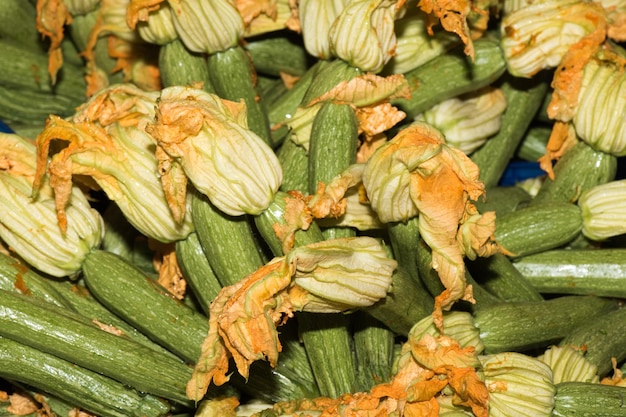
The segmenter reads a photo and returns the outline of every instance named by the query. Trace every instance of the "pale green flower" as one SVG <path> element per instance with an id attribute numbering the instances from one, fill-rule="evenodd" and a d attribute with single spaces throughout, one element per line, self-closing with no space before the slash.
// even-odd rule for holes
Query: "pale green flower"
<path id="1" fill-rule="evenodd" d="M 551 368 L 545 363 L 538 359 L 516 352 L 506 352 L 491 355 L 479 356 L 485 384 L 489 390 L 489 417 L 527 417 L 550 416 L 554 405 L 556 389 L 553 380 Z"/>
<path id="2" fill-rule="evenodd" d="M 588 239 L 599 241 L 607 239 L 611 237 L 618 236 L 626 233 L 626 223 L 625 219 L 626 207 L 626 180 L 616 180 L 593 187 L 583 192 L 578 201 L 578 204 L 581 209 L 583 220 L 583 225 L 582 232 Z"/>
<path id="3" fill-rule="evenodd" d="M 399 12 L 396 0 L 351 0 L 341 12 L 331 27 L 329 35 L 331 49 L 336 56 L 346 61 L 351 65 L 364 71 L 379 73 L 395 52 L 396 37 L 394 29 L 394 22 Z"/>
<path id="4" fill-rule="evenodd" d="M 506 108 L 506 99 L 501 89 L 489 86 L 471 93 L 443 101 L 421 114 L 417 116 L 417 120 L 422 120 L 440 130 L 445 137 L 446 143 L 459 149 L 465 153 L 470 154 L 485 143 L 488 139 L 499 131 L 501 126 L 502 115 Z"/>
<path id="5" fill-rule="evenodd" d="M 508 71 L 513 75 L 521 77 L 531 77 L 541 70 L 557 67 L 570 47 L 595 30 L 603 14 L 600 7 L 592 2 L 573 0 L 537 0 L 529 4 L 525 5 L 506 15 L 500 25 L 502 38 L 501 45 L 507 64 Z"/>
<path id="6" fill-rule="evenodd" d="M 136 29 L 140 37 L 146 42 L 159 45 L 163 45 L 172 41 L 178 38 L 178 34 L 175 27 L 171 9 L 168 2 L 164 2 L 159 5 L 159 9 L 148 14 L 148 21 L 137 21 Z"/>
<path id="7" fill-rule="evenodd" d="M 334 57 L 330 44 L 329 35 L 330 29 L 338 16 L 351 0 L 300 0 L 298 4 L 298 10 L 303 42 L 308 53 L 317 58 L 324 59 L 329 59 Z"/>
<path id="8" fill-rule="evenodd" d="M 112 34 L 119 38 L 129 42 L 137 42 L 141 43 L 142 41 L 137 32 L 129 27 L 127 23 L 126 16 L 127 9 L 130 3 L 130 0 L 100 0 L 100 14 L 99 16 L 102 20 L 102 26 L 98 28 L 100 35 L 108 34 Z"/>
<path id="9" fill-rule="evenodd" d="M 196 189 L 207 196 L 216 207 L 227 214 L 235 216 L 246 214 L 259 214 L 269 206 L 282 181 L 282 168 L 274 151 L 257 135 L 247 127 L 245 102 L 234 103 L 195 88 L 176 86 L 163 89 L 159 98 L 156 122 L 146 128 L 166 154 L 166 158 L 179 163 L 187 176 Z"/>
<path id="10" fill-rule="evenodd" d="M 583 351 L 569 347 L 552 346 L 545 351 L 543 355 L 537 357 L 547 364 L 552 370 L 554 384 L 571 381 L 584 382 L 591 382 L 595 383 L 599 382 L 597 366 L 586 360 Z"/>
<path id="11" fill-rule="evenodd" d="M 92 249 L 99 247 L 103 237 L 104 227 L 103 221 L 98 212 L 92 208 L 81 190 L 76 186 L 72 186 L 69 191 L 68 203 L 64 210 L 65 223 L 59 224 L 53 191 L 49 185 L 47 177 L 43 178 L 35 194 L 33 187 L 36 169 L 36 148 L 34 143 L 15 134 L 0 133 L 0 238 L 12 251 L 37 270 L 56 277 L 73 276 L 81 269 L 82 261 Z"/>
<path id="12" fill-rule="evenodd" d="M 89 13 L 97 8 L 102 0 L 63 0 L 63 2 L 72 16 L 80 15 L 84 15 Z"/>
<path id="13" fill-rule="evenodd" d="M 443 312 L 443 323 L 444 335 L 456 340 L 463 349 L 469 346 L 473 346 L 477 355 L 484 351 L 484 346 L 480 338 L 480 334 L 479 330 L 474 324 L 471 314 L 460 311 Z M 430 315 L 425 317 L 413 326 L 409 333 L 409 337 L 418 341 L 425 333 L 435 337 L 442 335 L 434 322 L 433 316 Z"/>
<path id="14" fill-rule="evenodd" d="M 186 47 L 192 51 L 200 53 L 213 53 L 223 51 L 232 47 L 237 46 L 244 33 L 243 21 L 233 1 L 229 0 L 167 0 L 171 8 L 175 27 L 179 37 Z"/>

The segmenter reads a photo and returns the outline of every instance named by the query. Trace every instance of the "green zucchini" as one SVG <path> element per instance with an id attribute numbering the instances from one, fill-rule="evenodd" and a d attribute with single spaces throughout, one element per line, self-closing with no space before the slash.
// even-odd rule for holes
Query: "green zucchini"
<path id="1" fill-rule="evenodd" d="M 580 208 L 573 203 L 553 201 L 525 207 L 496 218 L 495 239 L 502 247 L 507 250 L 511 257 L 520 257 L 560 247 L 574 240 L 580 233 L 582 229 L 582 217 Z"/>
<path id="2" fill-rule="evenodd" d="M 411 99 L 400 98 L 390 102 L 406 113 L 408 121 L 440 102 L 491 84 L 505 73 L 506 65 L 502 51 L 497 40 L 485 37 L 474 41 L 475 58 L 473 62 L 465 55 L 462 45 L 454 48 L 447 53 L 438 56 L 416 68 L 403 74 L 412 90 Z"/>
<path id="3" fill-rule="evenodd" d="M 195 363 L 200 356 L 202 343 L 208 332 L 208 321 L 205 316 L 196 312 L 177 300 L 154 280 L 148 277 L 133 265 L 117 255 L 101 250 L 93 250 L 83 261 L 82 270 L 85 283 L 90 292 L 107 308 L 159 344 L 176 354 L 189 363 Z"/>
<path id="4" fill-rule="evenodd" d="M 575 203 L 584 191 L 598 185 L 606 183 L 615 179 L 617 168 L 617 156 L 596 150 L 587 144 L 581 141 L 566 151 L 553 167 L 555 179 L 546 178 L 530 204 L 539 204 L 549 201 L 563 201 Z"/>
<path id="5" fill-rule="evenodd" d="M 70 116 L 75 113 L 76 109 L 85 99 L 84 97 L 68 97 L 63 95 L 16 86 L 0 85 L 0 118 L 6 122 L 31 124 L 35 123 L 39 123 L 43 124 L 48 116 L 52 114 L 62 117 Z"/>
<path id="6" fill-rule="evenodd" d="M 127 337 L 116 335 L 105 331 L 77 313 L 73 314 L 69 311 L 24 295 L 0 290 L 0 336 L 5 337 L 66 360 L 118 381 L 139 391 L 162 397 L 184 404 L 190 403 L 186 395 L 186 385 L 192 375 L 192 369 L 181 361 L 169 355 L 158 352 Z"/>
<path id="7" fill-rule="evenodd" d="M 488 188 L 485 192 L 484 197 L 479 198 L 474 204 L 480 213 L 484 213 L 490 211 L 494 211 L 497 217 L 524 207 L 528 205 L 532 199 L 532 196 L 525 190 L 518 186 L 495 186 Z"/>
<path id="8" fill-rule="evenodd" d="M 235 217 L 226 215 L 213 206 L 207 198 L 199 193 L 194 193 L 192 200 L 192 218 L 198 238 L 211 267 L 222 286 L 231 285 L 239 281 L 265 264 L 266 260 L 261 251 L 261 243 L 255 234 L 247 216 L 241 216 Z"/>
<path id="9" fill-rule="evenodd" d="M 196 297 L 204 313 L 208 315 L 210 305 L 220 291 L 222 287 L 211 267 L 209 262 L 204 253 L 198 237 L 196 233 L 193 232 L 185 238 L 176 242 L 175 246 L 177 262 L 185 279 L 191 290 Z"/>
<path id="10" fill-rule="evenodd" d="M 272 146 L 268 116 L 264 104 L 260 100 L 255 81 L 256 74 L 250 58 L 242 46 L 236 46 L 223 51 L 209 54 L 207 61 L 211 82 L 215 89 L 216 94 L 225 99 L 237 102 L 241 100 L 245 102 L 247 110 L 247 127 Z"/>
<path id="11" fill-rule="evenodd" d="M 504 93 L 507 103 L 507 107 L 502 117 L 500 131 L 482 146 L 471 154 L 470 158 L 480 169 L 480 178 L 488 189 L 498 184 L 506 168 L 523 138 L 526 131 L 533 121 L 534 116 L 537 112 L 548 89 L 549 81 L 546 76 L 538 75 L 530 79 L 522 79 L 506 75 L 500 87 Z"/>
<path id="12" fill-rule="evenodd" d="M 321 96 L 342 82 L 348 81 L 364 73 L 356 67 L 351 66 L 345 61 L 339 59 L 335 59 L 317 65 L 320 67 L 314 67 L 314 77 L 302 98 L 300 105 L 304 106 L 308 105 L 311 101 Z"/>
<path id="13" fill-rule="evenodd" d="M 291 191 L 298 191 L 303 193 L 307 193 L 308 183 L 308 154 L 304 147 L 300 146 L 290 139 L 285 139 L 277 151 L 277 155 L 283 171 L 283 180 L 279 189 L 286 192 Z"/>
<path id="14" fill-rule="evenodd" d="M 248 52 L 257 71 L 261 73 L 273 76 L 279 76 L 283 73 L 295 76 L 300 76 L 304 74 L 314 60 L 306 51 L 300 38 L 293 36 L 293 32 L 289 31 L 274 32 L 271 36 L 267 36 L 255 39 L 249 39 L 243 47 Z"/>
<path id="15" fill-rule="evenodd" d="M 5 337 L 0 337 L 0 377 L 28 385 L 53 396 L 63 399 L 82 409 L 102 417 L 157 417 L 167 415 L 170 408 L 166 401 L 152 395 L 139 392 L 107 377 L 27 345 Z"/>
<path id="16" fill-rule="evenodd" d="M 496 253 L 489 257 L 483 258 L 478 258 L 473 261 L 466 262 L 467 267 L 470 272 L 486 290 L 494 294 L 505 301 L 540 301 L 544 299 L 541 294 L 524 275 L 517 270 L 509 258 L 505 255 L 501 253 Z"/>
<path id="17" fill-rule="evenodd" d="M 558 249 L 546 251 L 523 257 L 515 261 L 513 265 L 539 292 L 547 294 L 574 294 L 603 296 L 621 298 L 626 298 L 626 248 L 602 248 L 600 249 Z"/>
<path id="18" fill-rule="evenodd" d="M 548 125 L 531 125 L 528 129 L 521 141 L 516 151 L 515 156 L 519 159 L 531 162 L 535 162 L 545 155 L 548 141 L 552 131 L 552 127 Z"/>
<path id="19" fill-rule="evenodd" d="M 556 391 L 554 408 L 552 412 L 552 417 L 622 417 L 626 416 L 626 407 L 624 400 L 626 397 L 626 387 L 587 382 L 563 382 L 556 385 Z"/>
<path id="20" fill-rule="evenodd" d="M 480 338 L 484 345 L 486 354 L 510 351 L 527 351 L 531 349 L 546 347 L 563 339 L 578 327 L 591 320 L 597 320 L 619 307 L 617 301 L 600 297 L 571 295 L 558 297 L 549 300 L 530 302 L 507 302 L 483 306 L 474 311 L 474 324 L 479 330 Z"/>
<path id="21" fill-rule="evenodd" d="M 208 93 L 215 93 L 215 89 L 212 84 L 206 59 L 202 54 L 195 53 L 186 48 L 181 39 L 176 39 L 160 47 L 158 60 L 161 79 L 164 87 L 184 85 L 187 86 L 197 84 L 201 84 L 201 88 Z"/>
<path id="22" fill-rule="evenodd" d="M 605 377 L 612 369 L 612 359 L 616 359 L 616 363 L 622 363 L 626 356 L 626 350 L 624 347 L 626 344 L 626 308 L 622 308 L 608 313 L 575 329 L 560 342 L 560 346 L 571 346 L 582 351 L 586 360 L 597 367 L 597 372 L 599 377 Z"/>
<path id="23" fill-rule="evenodd" d="M 20 0 L 4 0 L 0 11 L 0 38 L 6 38 L 20 43 L 24 49 L 39 53 L 46 54 L 46 43 L 42 41 L 42 37 L 35 25 L 37 14 L 36 7 L 26 1 Z M 19 59 L 19 57 L 14 58 Z"/>
<path id="24" fill-rule="evenodd" d="M 387 327 L 371 316 L 360 311 L 354 313 L 356 316 L 353 321 L 353 334 L 355 350 L 356 364 L 356 384 L 355 391 L 360 392 L 367 392 L 375 385 L 386 382 L 390 379 L 392 372 L 392 367 L 394 356 L 395 334 Z"/>

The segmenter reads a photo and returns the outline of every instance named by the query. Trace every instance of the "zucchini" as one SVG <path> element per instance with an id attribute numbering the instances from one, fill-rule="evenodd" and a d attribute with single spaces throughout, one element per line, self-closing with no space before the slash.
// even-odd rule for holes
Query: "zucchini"
<path id="1" fill-rule="evenodd" d="M 276 152 L 283 171 L 283 181 L 279 189 L 286 192 L 291 191 L 299 191 L 306 194 L 308 187 L 308 155 L 306 149 L 291 140 L 292 139 L 286 138 Z"/>
<path id="2" fill-rule="evenodd" d="M 171 296 L 168 291 L 124 259 L 114 254 L 101 250 L 94 250 L 84 259 L 82 267 L 83 275 L 87 288 L 103 305 L 156 342 L 182 358 L 189 363 L 195 363 L 200 356 L 202 343 L 208 332 L 208 321 L 205 316 L 196 312 Z"/>
<path id="3" fill-rule="evenodd" d="M 42 37 L 35 25 L 37 17 L 37 10 L 31 3 L 21 0 L 4 0 L 0 11 L 0 39 L 5 38 L 18 42 L 22 45 L 24 49 L 43 54 L 46 54 L 46 44 L 42 41 Z M 19 60 L 19 57 L 14 58 Z"/>
<path id="4" fill-rule="evenodd" d="M 192 218 L 198 238 L 211 267 L 222 286 L 232 285 L 239 281 L 265 264 L 266 260 L 261 251 L 261 243 L 255 234 L 247 216 L 241 216 L 235 217 L 226 215 L 213 206 L 205 195 L 195 192 L 192 198 Z"/>
<path id="5" fill-rule="evenodd" d="M 502 117 L 500 131 L 482 146 L 471 154 L 470 158 L 480 169 L 480 177 L 487 189 L 498 184 L 506 168 L 523 138 L 526 131 L 531 124 L 542 103 L 543 98 L 548 90 L 549 81 L 546 76 L 538 75 L 530 79 L 523 79 L 514 77 L 507 74 L 500 87 L 504 94 L 507 101 L 507 107 Z"/>
<path id="6" fill-rule="evenodd" d="M 512 264 L 539 292 L 547 294 L 574 294 L 603 296 L 621 298 L 626 298 L 626 248 L 607 248 L 605 249 L 555 249 L 523 257 Z"/>
<path id="7" fill-rule="evenodd" d="M 586 361 L 597 367 L 597 373 L 599 377 L 605 377 L 612 369 L 612 359 L 615 359 L 616 363 L 621 363 L 626 357 L 626 350 L 624 347 L 626 344 L 626 308 L 622 308 L 608 313 L 575 329 L 560 342 L 560 346 L 571 346 L 584 352 L 584 356 Z"/>
<path id="8" fill-rule="evenodd" d="M 516 151 L 515 156 L 519 159 L 531 162 L 535 162 L 545 155 L 548 141 L 552 131 L 552 127 L 548 125 L 534 125 L 529 127 L 526 133 L 522 139 L 517 150 Z"/>
<path id="9" fill-rule="evenodd" d="M 392 372 L 392 365 L 394 356 L 395 336 L 391 330 L 373 317 L 361 311 L 356 311 L 353 323 L 353 334 L 355 350 L 356 364 L 356 382 L 355 391 L 360 392 L 364 392 L 368 391 L 375 385 L 386 382 L 390 379 Z"/>
<path id="10" fill-rule="evenodd" d="M 525 190 L 518 186 L 495 186 L 488 188 L 485 192 L 484 197 L 473 203 L 481 214 L 490 211 L 494 211 L 497 217 L 524 207 L 529 204 L 533 197 Z"/>
<path id="11" fill-rule="evenodd" d="M 549 201 L 563 201 L 575 203 L 584 191 L 598 185 L 614 180 L 617 172 L 617 156 L 596 150 L 586 143 L 581 141 L 566 151 L 553 167 L 555 179 L 546 178 L 530 204 L 539 204 Z"/>
<path id="12" fill-rule="evenodd" d="M 126 337 L 112 334 L 101 329 L 81 315 L 23 295 L 0 290 L 0 336 L 5 337 L 66 360 L 118 381 L 139 391 L 169 399 L 186 405 L 190 403 L 186 395 L 186 385 L 192 375 L 192 369 L 181 361 L 169 355 L 158 352 Z"/>
<path id="13" fill-rule="evenodd" d="M 516 268 L 508 257 L 501 253 L 496 253 L 489 257 L 483 258 L 478 258 L 473 261 L 466 262 L 467 267 L 472 276 L 476 277 L 483 288 L 505 301 L 539 301 L 543 300 L 543 296 L 521 272 Z"/>
<path id="14" fill-rule="evenodd" d="M 563 382 L 556 385 L 556 391 L 554 408 L 552 412 L 552 417 L 622 417 L 626 416 L 626 406 L 623 399 L 626 398 L 626 387 L 586 382 Z"/>
<path id="15" fill-rule="evenodd" d="M 0 85 L 0 118 L 8 123 L 23 123 L 28 124 L 41 123 L 43 128 L 43 124 L 51 113 L 60 117 L 67 117 L 73 115 L 80 104 L 85 100 L 84 95 L 82 98 L 66 96 L 49 92 L 29 89 L 22 87 Z"/>
<path id="16" fill-rule="evenodd" d="M 200 88 L 209 93 L 215 93 L 215 89 L 212 84 L 210 79 L 209 70 L 205 56 L 201 54 L 195 53 L 186 48 L 179 38 L 159 47 L 158 64 L 163 87 L 183 85 L 190 85 L 201 84 Z"/>
<path id="17" fill-rule="evenodd" d="M 311 65 L 314 59 L 307 52 L 302 44 L 302 39 L 295 36 L 293 36 L 293 32 L 286 31 L 274 32 L 272 35 L 254 39 L 248 39 L 244 47 L 250 56 L 256 70 L 260 73 L 278 77 L 283 73 L 295 76 L 300 76 L 304 74 Z"/>
<path id="18" fill-rule="evenodd" d="M 574 240 L 580 233 L 582 229 L 582 216 L 580 208 L 574 203 L 552 201 L 535 205 L 531 205 L 496 218 L 495 238 L 498 243 L 509 252 L 511 257 L 521 257 L 540 252 L 561 247 Z"/>
<path id="19" fill-rule="evenodd" d="M 220 291 L 222 287 L 217 277 L 211 268 L 210 264 L 204 253 L 198 237 L 196 233 L 193 232 L 185 238 L 176 242 L 175 247 L 177 261 L 183 275 L 192 292 L 196 297 L 204 313 L 208 315 L 210 305 Z"/>
<path id="20" fill-rule="evenodd" d="M 571 295 L 557 297 L 549 300 L 530 302 L 507 302 L 482 306 L 473 313 L 475 326 L 479 329 L 480 338 L 484 345 L 486 354 L 510 351 L 526 351 L 537 348 L 544 348 L 563 339 L 578 327 L 589 321 L 599 319 L 619 307 L 617 301 L 600 297 Z"/>
<path id="21" fill-rule="evenodd" d="M 237 102 L 241 100 L 245 102 L 247 110 L 247 127 L 273 147 L 267 113 L 258 93 L 255 80 L 256 74 L 250 58 L 244 49 L 239 45 L 226 50 L 209 54 L 207 61 L 211 82 L 215 89 L 216 94 L 225 99 Z"/>
<path id="22" fill-rule="evenodd" d="M 167 415 L 170 408 L 167 402 L 155 396 L 139 392 L 126 386 L 121 383 L 45 352 L 5 337 L 0 337 L 0 377 L 28 385 L 53 396 L 64 399 L 72 404 L 93 414 L 104 417 L 157 417 Z"/>
<path id="23" fill-rule="evenodd" d="M 406 113 L 407 120 L 411 120 L 436 104 L 462 94 L 477 90 L 492 83 L 505 73 L 506 65 L 502 51 L 497 40 L 485 37 L 474 41 L 475 58 L 473 62 L 465 54 L 463 45 L 454 48 L 447 53 L 438 56 L 416 68 L 403 74 L 412 90 L 411 99 L 402 98 L 395 99 L 390 102 Z"/>

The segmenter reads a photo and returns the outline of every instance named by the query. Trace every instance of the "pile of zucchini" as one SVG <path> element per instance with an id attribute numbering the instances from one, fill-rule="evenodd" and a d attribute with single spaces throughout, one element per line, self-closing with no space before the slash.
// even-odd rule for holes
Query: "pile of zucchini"
<path id="1" fill-rule="evenodd" d="M 270 206 L 259 214 L 227 215 L 190 185 L 191 234 L 171 243 L 185 290 L 175 294 L 157 282 L 163 247 L 137 230 L 108 195 L 93 185 L 85 193 L 104 221 L 102 243 L 85 256 L 78 273 L 58 278 L 46 273 L 2 241 L 0 256 L 0 415 L 133 417 L 241 415 L 278 416 L 283 411 L 271 405 L 325 397 L 334 399 L 369 390 L 394 378 L 404 347 L 418 323 L 429 320 L 444 286 L 432 264 L 432 251 L 420 235 L 417 218 L 360 228 L 322 219 L 295 233 L 296 247 L 325 240 L 366 236 L 377 238 L 397 263 L 388 295 L 371 306 L 342 313 L 296 312 L 295 317 L 278 329 L 282 351 L 276 367 L 263 360 L 253 363 L 247 380 L 239 375 L 233 363 L 229 383 L 210 386 L 203 402 L 192 401 L 186 390 L 208 332 L 211 304 L 218 294 L 284 253 L 284 241 L 277 240 L 276 225 L 284 225 L 289 196 L 315 196 L 321 184 L 328 184 L 363 157 L 365 138 L 352 104 L 327 101 L 313 118 L 307 147 L 292 140 L 294 125 L 286 123 L 300 108 L 340 84 L 369 72 L 337 58 L 311 55 L 301 33 L 284 25 L 252 33 L 250 27 L 230 46 L 219 51 L 197 52 L 179 39 L 150 42 L 134 33 L 129 44 L 135 55 L 115 56 L 114 41 L 140 29 L 106 27 L 94 38 L 102 9 L 111 12 L 113 1 L 83 1 L 84 11 L 74 1 L 64 0 L 72 13 L 59 43 L 64 62 L 53 79 L 49 71 L 51 36 L 40 27 L 42 10 L 51 10 L 43 0 L 4 0 L 0 10 L 0 117 L 19 137 L 35 141 L 50 115 L 69 119 L 94 91 L 94 71 L 105 87 L 128 82 L 144 89 L 192 85 L 226 100 L 246 103 L 248 128 L 273 149 L 282 167 L 282 182 Z M 401 71 L 411 95 L 388 100 L 406 117 L 382 133 L 384 141 L 449 100 L 464 100 L 489 88 L 499 89 L 507 102 L 496 129 L 468 156 L 478 169 L 486 193 L 475 204 L 480 213 L 496 212 L 495 240 L 502 249 L 492 256 L 465 260 L 467 283 L 472 285 L 474 302 L 458 301 L 448 313 L 466 313 L 480 338 L 482 355 L 519 354 L 542 359 L 552 347 L 575 348 L 592 371 L 591 376 L 551 379 L 551 412 L 538 411 L 521 399 L 515 406 L 490 408 L 488 416 L 626 416 L 626 382 L 620 378 L 626 370 L 626 248 L 621 231 L 626 215 L 610 217 L 616 234 L 600 239 L 591 234 L 591 190 L 620 181 L 620 161 L 626 149 L 608 148 L 574 134 L 561 154 L 553 148 L 555 117 L 551 107 L 555 74 L 566 69 L 551 64 L 529 77 L 512 67 L 513 58 L 503 45 L 503 22 L 519 5 L 506 2 L 472 2 L 473 11 L 466 16 L 474 35 L 471 58 L 462 39 L 434 25 L 434 34 L 410 32 L 411 18 L 424 13 L 417 1 L 395 2 L 408 9 L 396 22 L 398 45 L 425 36 L 438 42 L 415 52 L 415 67 Z M 551 174 L 522 178 L 512 186 L 501 182 L 513 160 L 533 165 L 545 155 L 551 155 Z M 473 416 L 472 409 L 460 405 L 452 410 L 443 407 L 430 416 Z M 605 40 L 619 60 L 626 60 L 619 35 Z M 401 63 L 391 58 L 377 74 L 390 77 Z M 624 124 L 625 108 L 595 109 L 610 114 Z M 567 8 L 571 1 L 537 0 L 531 3 Z M 158 68 L 158 86 L 145 79 L 149 68 Z M 296 409 L 287 415 L 320 415 L 322 410 Z M 563 363 L 552 363 L 548 374 L 563 375 Z M 118 1 L 128 13 L 141 2 Z M 354 415 L 339 407 L 322 415 Z M 607 11 L 626 13 L 619 5 L 606 5 Z M 624 97 L 626 88 L 616 81 L 615 93 Z M 488 15 L 490 21 L 479 31 L 479 17 Z M 376 7 L 386 2 L 351 0 Z M 134 63 L 122 71 L 118 64 L 125 59 Z M 10 228 L 0 213 L 0 228 Z M 278 0 L 280 10 L 290 6 Z"/>

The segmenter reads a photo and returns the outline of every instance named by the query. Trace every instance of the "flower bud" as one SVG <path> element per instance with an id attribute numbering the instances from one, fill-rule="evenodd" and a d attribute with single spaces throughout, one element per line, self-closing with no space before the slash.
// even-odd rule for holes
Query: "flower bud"
<path id="1" fill-rule="evenodd" d="M 63 212 L 67 222 L 64 227 L 58 223 L 53 191 L 45 177 L 33 198 L 33 185 L 36 169 L 36 149 L 35 144 L 15 134 L 0 133 L 0 211 L 0 239 L 16 254 L 34 268 L 42 272 L 56 277 L 73 276 L 79 271 L 83 260 L 91 250 L 98 247 L 102 241 L 104 230 L 103 221 L 98 212 L 90 207 L 86 197 L 77 186 L 72 186 L 69 191 L 69 201 Z"/>
<path id="2" fill-rule="evenodd" d="M 391 59 L 395 51 L 396 37 L 394 29 L 394 21 L 398 12 L 396 0 L 353 0 L 341 12 L 331 27 L 329 34 L 330 44 L 332 50 L 336 56 L 346 61 L 351 65 L 364 71 L 376 73 L 380 72 L 385 64 Z"/>
<path id="3" fill-rule="evenodd" d="M 583 351 L 570 347 L 552 346 L 543 353 L 539 358 L 551 368 L 553 376 L 553 383 L 556 384 L 563 382 L 573 381 L 582 382 L 591 382 L 595 383 L 599 382 L 598 370 L 596 365 L 594 365 L 585 358 Z"/>
<path id="4" fill-rule="evenodd" d="M 228 49 L 237 45 L 244 32 L 243 21 L 233 1 L 229 0 L 167 0 L 171 8 L 175 27 L 178 35 L 187 48 L 194 52 L 210 54 Z"/>
<path id="5" fill-rule="evenodd" d="M 348 310 L 357 307 L 368 307 L 386 296 L 391 284 L 391 277 L 397 265 L 395 260 L 388 258 L 387 253 L 377 240 L 369 237 L 359 237 L 355 238 L 333 239 L 295 248 L 287 256 L 287 261 L 295 266 L 294 283 L 309 292 L 310 301 L 302 307 L 305 311 L 322 312 L 335 312 Z"/>
<path id="6" fill-rule="evenodd" d="M 578 201 L 578 204 L 581 209 L 583 221 L 582 233 L 591 240 L 600 241 L 626 233 L 626 224 L 624 221 L 624 214 L 626 211 L 626 180 L 616 180 L 593 187 L 583 192 Z"/>
<path id="7" fill-rule="evenodd" d="M 331 50 L 329 35 L 330 29 L 338 16 L 350 1 L 348 0 L 300 0 L 298 7 L 298 12 L 301 24 L 302 36 L 305 48 L 309 54 L 320 59 L 329 59 L 334 56 Z"/>
<path id="8" fill-rule="evenodd" d="M 490 415 L 516 416 L 523 415 L 550 416 L 554 405 L 556 389 L 552 379 L 552 372 L 549 366 L 538 359 L 515 352 L 505 352 L 486 356 L 478 356 L 482 365 L 485 384 L 489 390 L 489 411 Z"/>
<path id="9" fill-rule="evenodd" d="M 474 324 L 471 314 L 459 311 L 451 311 L 443 313 L 443 323 L 444 335 L 456 340 L 462 348 L 472 346 L 478 355 L 484 350 L 484 345 L 480 338 L 480 331 Z M 425 317 L 413 326 L 409 333 L 410 338 L 416 340 L 420 340 L 425 333 L 435 337 L 442 335 L 434 322 L 433 316 L 431 315 Z"/>
<path id="10" fill-rule="evenodd" d="M 167 1 L 160 4 L 158 9 L 149 13 L 147 21 L 139 21 L 136 26 L 136 29 L 140 37 L 145 41 L 152 44 L 163 45 L 172 41 L 178 38 L 178 34 L 175 27 L 171 9 Z"/>
<path id="11" fill-rule="evenodd" d="M 531 77 L 542 69 L 553 68 L 557 67 L 570 47 L 595 30 L 599 19 L 603 19 L 602 7 L 593 2 L 581 2 L 577 0 L 537 0 L 518 9 L 505 16 L 501 23 L 501 44 L 507 64 L 507 68 L 512 75 L 522 77 Z"/>
<path id="12" fill-rule="evenodd" d="M 102 0 L 63 0 L 63 2 L 72 16 L 80 15 L 84 15 L 89 13 L 97 8 Z"/>
<path id="13" fill-rule="evenodd" d="M 146 128 L 166 154 L 174 160 L 179 160 L 188 178 L 199 191 L 207 196 L 218 209 L 229 215 L 258 214 L 267 208 L 271 202 L 282 181 L 282 168 L 275 153 L 263 140 L 247 127 L 245 104 L 227 101 L 198 89 L 177 86 L 163 89 L 159 101 L 156 122 Z"/>
<path id="14" fill-rule="evenodd" d="M 102 19 L 102 26 L 93 28 L 101 33 L 111 34 L 128 42 L 137 42 L 141 43 L 142 41 L 137 32 L 128 26 L 126 18 L 127 9 L 130 3 L 130 0 L 100 0 L 100 15 Z"/>

